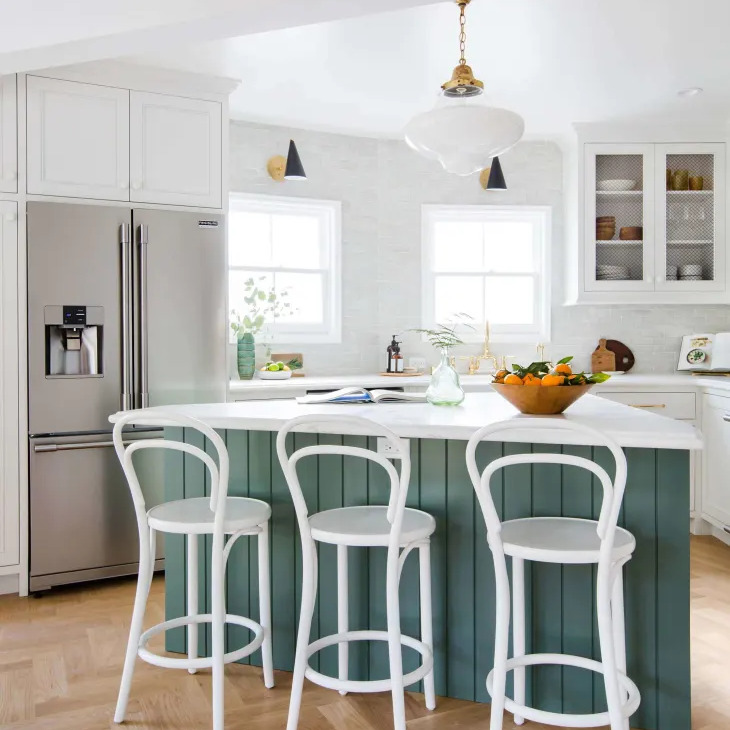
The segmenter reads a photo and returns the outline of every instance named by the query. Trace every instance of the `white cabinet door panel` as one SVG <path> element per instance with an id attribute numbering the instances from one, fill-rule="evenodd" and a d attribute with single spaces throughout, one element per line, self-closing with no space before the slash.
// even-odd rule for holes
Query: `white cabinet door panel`
<path id="1" fill-rule="evenodd" d="M 0 77 L 0 192 L 6 192 L 17 193 L 18 166 L 17 161 L 17 118 L 16 79 L 15 75 Z"/>
<path id="2" fill-rule="evenodd" d="M 118 200 L 129 200 L 129 90 L 29 76 L 27 80 L 27 133 L 28 193 L 35 194 Z"/>
<path id="3" fill-rule="evenodd" d="M 730 423 L 724 420 L 725 414 L 730 414 L 730 398 L 711 395 L 705 395 L 703 403 L 702 429 L 705 440 L 705 447 L 703 453 L 703 479 L 702 512 L 722 524 L 730 526 Z"/>
<path id="4" fill-rule="evenodd" d="M 130 118 L 130 141 L 131 155 L 130 166 L 131 200 L 135 202 L 221 208 L 221 103 L 150 93 L 132 91 L 131 95 Z"/>
<path id="5" fill-rule="evenodd" d="M 19 561 L 19 451 L 18 409 L 19 403 L 17 278 L 18 270 L 17 245 L 17 208 L 15 203 L 0 200 L 0 566 L 16 565 Z"/>

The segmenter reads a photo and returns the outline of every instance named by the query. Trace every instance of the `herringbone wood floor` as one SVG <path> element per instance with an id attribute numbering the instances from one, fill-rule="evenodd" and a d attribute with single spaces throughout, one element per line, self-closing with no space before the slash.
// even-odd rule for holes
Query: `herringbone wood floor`
<path id="1" fill-rule="evenodd" d="M 115 727 L 112 718 L 133 599 L 133 582 L 117 581 L 53 591 L 40 599 L 0 598 L 0 727 L 4 729 L 65 730 L 92 730 Z M 728 730 L 730 719 L 730 549 L 711 538 L 693 538 L 692 547 L 693 730 Z M 210 683 L 207 671 L 196 675 L 156 668 L 138 661 L 126 727 L 137 730 L 202 730 L 210 727 Z M 228 730 L 279 730 L 285 727 L 290 675 L 277 672 L 275 690 L 265 691 L 258 669 L 234 665 L 227 667 L 226 710 Z M 390 726 L 390 699 L 388 694 L 340 697 L 337 693 L 307 685 L 299 730 L 387 730 Z M 408 695 L 408 730 L 483 730 L 488 726 L 489 706 L 442 698 L 435 713 L 426 712 L 420 695 Z M 148 625 L 163 619 L 163 582 L 156 578 L 148 612 Z M 506 716 L 505 730 L 514 730 L 510 716 Z M 528 722 L 524 727 L 536 730 L 544 727 Z"/>

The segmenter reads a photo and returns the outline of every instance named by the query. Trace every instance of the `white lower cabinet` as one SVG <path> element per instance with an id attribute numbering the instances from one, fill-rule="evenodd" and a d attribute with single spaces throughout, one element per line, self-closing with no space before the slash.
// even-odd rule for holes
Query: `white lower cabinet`
<path id="1" fill-rule="evenodd" d="M 705 441 L 703 456 L 703 474 L 702 512 L 716 524 L 730 528 L 730 422 L 723 420 L 727 414 L 730 418 L 730 396 L 726 397 L 708 394 L 703 397 L 702 429 Z"/>
<path id="2" fill-rule="evenodd" d="M 16 193 L 18 176 L 17 123 L 16 75 L 0 77 L 0 192 Z"/>
<path id="3" fill-rule="evenodd" d="M 131 201 L 158 204 L 220 208 L 222 188 L 221 147 L 222 142 L 221 121 L 222 108 L 219 102 L 185 98 L 162 94 L 132 91 L 130 101 L 130 161 Z"/>
<path id="4" fill-rule="evenodd" d="M 17 206 L 15 202 L 0 201 L 0 567 L 17 565 L 19 561 L 19 439 L 18 413 L 19 398 L 18 305 Z"/>

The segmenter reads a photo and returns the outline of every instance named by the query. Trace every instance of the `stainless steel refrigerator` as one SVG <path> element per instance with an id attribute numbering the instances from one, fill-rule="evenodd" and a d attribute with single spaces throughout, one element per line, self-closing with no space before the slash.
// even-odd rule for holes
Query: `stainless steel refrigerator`
<path id="1" fill-rule="evenodd" d="M 28 363 L 30 490 L 30 589 L 35 591 L 55 585 L 137 572 L 138 553 L 136 525 L 129 491 L 112 447 L 109 415 L 117 410 L 186 402 L 210 402 L 226 400 L 225 220 L 223 215 L 104 206 L 30 202 L 28 206 Z M 150 453 L 148 463 L 141 465 L 150 506 L 161 500 L 163 488 L 161 467 Z M 159 431 L 130 431 L 128 439 L 160 437 Z"/>

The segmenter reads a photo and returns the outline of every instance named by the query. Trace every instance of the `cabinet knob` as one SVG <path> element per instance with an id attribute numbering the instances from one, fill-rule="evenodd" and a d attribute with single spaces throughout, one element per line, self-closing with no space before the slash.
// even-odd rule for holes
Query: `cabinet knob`
<path id="1" fill-rule="evenodd" d="M 133 190 L 140 190 L 142 187 L 142 183 L 138 181 L 134 181 L 131 186 Z"/>
<path id="2" fill-rule="evenodd" d="M 4 215 L 4 219 L 9 222 L 12 222 L 17 220 L 17 214 L 13 213 L 7 213 Z"/>
<path id="3" fill-rule="evenodd" d="M 17 180 L 17 175 L 18 177 L 17 171 L 10 171 L 6 173 L 5 172 L 4 179 L 7 181 L 13 181 Z"/>
<path id="4" fill-rule="evenodd" d="M 128 186 L 128 182 L 123 180 L 119 182 L 119 187 L 122 189 L 126 189 Z"/>

